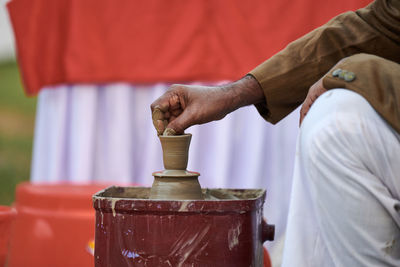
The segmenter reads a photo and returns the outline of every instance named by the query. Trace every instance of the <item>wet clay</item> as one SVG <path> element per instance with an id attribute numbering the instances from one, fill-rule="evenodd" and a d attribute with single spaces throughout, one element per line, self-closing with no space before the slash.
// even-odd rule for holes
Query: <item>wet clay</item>
<path id="1" fill-rule="evenodd" d="M 185 134 L 181 135 L 163 135 L 159 136 L 163 152 L 163 160 L 165 171 L 152 173 L 155 178 L 150 193 L 150 199 L 179 200 L 200 200 L 204 198 L 198 179 L 199 173 L 191 172 L 187 171 L 188 157 L 189 148 L 192 135 L 190 134 Z"/>
<path id="2" fill-rule="evenodd" d="M 158 136 L 161 142 L 163 153 L 163 158 L 164 168 L 168 170 L 186 170 L 188 162 L 188 155 L 190 143 L 192 135 L 190 134 L 182 134 L 184 135 L 166 136 Z"/>
<path id="3" fill-rule="evenodd" d="M 204 200 L 214 201 L 215 200 L 221 201 L 222 200 L 248 200 L 257 199 L 265 193 L 265 190 L 261 189 L 211 189 L 207 188 L 202 190 L 204 196 Z M 151 199 L 150 194 L 151 189 L 147 187 L 120 187 L 112 186 L 103 191 L 98 193 L 97 196 L 100 198 L 111 198 L 119 200 L 125 199 L 129 199 L 146 200 Z M 115 207 L 115 204 L 110 205 Z"/>

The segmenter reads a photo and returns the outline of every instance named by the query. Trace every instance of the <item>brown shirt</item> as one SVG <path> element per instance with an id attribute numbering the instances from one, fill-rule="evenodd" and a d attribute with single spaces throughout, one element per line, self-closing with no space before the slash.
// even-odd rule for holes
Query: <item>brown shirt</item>
<path id="1" fill-rule="evenodd" d="M 283 50 L 258 66 L 250 72 L 258 81 L 263 89 L 266 100 L 264 104 L 255 105 L 264 118 L 273 123 L 278 122 L 303 102 L 307 94 L 309 87 L 324 75 L 323 85 L 326 89 L 339 88 L 346 88 L 357 92 L 364 96 L 380 115 L 400 133 L 400 64 L 400 11 L 400 0 L 377 0 L 365 8 L 352 12 L 346 12 L 336 17 L 329 22 L 290 44 Z M 333 66 L 356 73 L 356 79 L 350 83 L 332 76 L 332 71 L 326 74 Z M 339 63 L 337 62 L 346 57 L 350 57 Z M 371 54 L 376 56 L 366 55 Z"/>

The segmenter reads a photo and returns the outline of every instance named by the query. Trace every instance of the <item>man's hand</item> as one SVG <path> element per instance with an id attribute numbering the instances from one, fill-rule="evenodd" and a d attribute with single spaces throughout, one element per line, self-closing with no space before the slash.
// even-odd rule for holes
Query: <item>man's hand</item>
<path id="1" fill-rule="evenodd" d="M 213 86 L 177 85 L 172 85 L 167 92 L 151 104 L 153 123 L 159 135 L 167 128 L 171 128 L 178 134 L 182 134 L 186 128 L 196 124 L 200 124 L 224 118 L 227 114 L 245 105 L 254 104 L 264 101 L 264 95 L 258 83 L 253 77 L 248 75 L 236 82 L 221 86 Z"/>
<path id="2" fill-rule="evenodd" d="M 231 102 L 235 100 L 229 95 L 229 91 L 221 87 L 192 86 L 186 85 L 180 85 L 176 84 L 171 86 L 166 93 L 154 102 L 151 106 L 153 117 L 153 123 L 157 130 L 158 134 L 162 134 L 167 127 L 173 129 L 178 134 L 182 134 L 185 129 L 195 124 L 199 124 L 214 120 L 222 119 L 230 110 L 230 106 L 235 105 Z"/>
<path id="3" fill-rule="evenodd" d="M 307 114 L 312 105 L 318 97 L 327 91 L 323 86 L 322 80 L 324 79 L 322 77 L 321 79 L 311 86 L 306 97 L 305 101 L 304 101 L 300 111 L 300 126 L 304 118 Z"/>

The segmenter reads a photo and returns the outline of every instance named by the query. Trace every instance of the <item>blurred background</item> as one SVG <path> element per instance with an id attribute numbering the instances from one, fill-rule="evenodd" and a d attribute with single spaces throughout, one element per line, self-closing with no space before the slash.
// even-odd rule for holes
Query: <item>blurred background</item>
<path id="1" fill-rule="evenodd" d="M 5 4 L 6 0 L 0 0 L 0 205 L 9 205 L 14 201 L 15 185 L 22 181 L 29 180 L 33 137 L 36 100 L 34 97 L 29 98 L 25 96 L 20 79 L 19 70 L 16 61 L 13 34 Z"/>
<path id="2" fill-rule="evenodd" d="M 61 183 L 80 184 L 89 183 L 138 184 L 149 187 L 153 181 L 152 172 L 163 169 L 160 145 L 152 125 L 149 105 L 173 83 L 208 84 L 220 84 L 239 79 L 252 69 L 299 37 L 344 11 L 353 10 L 366 5 L 370 0 L 319 1 L 315 0 L 252 0 L 251 4 L 238 0 L 194 1 L 169 0 L 139 1 L 123 0 L 116 2 L 92 0 L 79 1 L 61 0 L 0 0 L 0 205 L 10 205 L 14 200 L 15 187 L 20 182 L 29 180 L 34 183 Z M 276 125 L 267 124 L 252 106 L 239 109 L 220 121 L 192 127 L 187 131 L 193 134 L 188 169 L 201 172 L 200 182 L 203 187 L 216 188 L 264 188 L 268 191 L 264 213 L 269 222 L 276 225 L 276 241 L 267 244 L 274 264 L 278 267 L 283 243 L 291 188 L 295 146 L 298 130 L 298 109 Z M 20 71 L 24 81 L 22 87 Z"/>

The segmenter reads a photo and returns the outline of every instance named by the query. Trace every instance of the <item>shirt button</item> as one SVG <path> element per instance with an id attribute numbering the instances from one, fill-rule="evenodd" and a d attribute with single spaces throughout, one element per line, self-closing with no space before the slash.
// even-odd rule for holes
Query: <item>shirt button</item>
<path id="1" fill-rule="evenodd" d="M 356 75 L 352 72 L 346 72 L 344 75 L 344 80 L 347 82 L 352 82 L 356 77 Z"/>
<path id="2" fill-rule="evenodd" d="M 342 71 L 341 69 L 337 69 L 333 71 L 332 74 L 333 77 L 338 77 Z"/>

